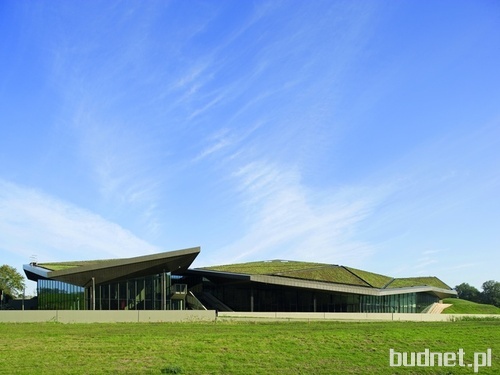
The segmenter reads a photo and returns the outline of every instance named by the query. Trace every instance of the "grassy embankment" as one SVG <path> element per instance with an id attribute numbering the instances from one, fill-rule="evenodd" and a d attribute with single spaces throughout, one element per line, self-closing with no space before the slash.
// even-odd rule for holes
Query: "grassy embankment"
<path id="1" fill-rule="evenodd" d="M 500 314 L 500 308 L 492 305 L 481 304 L 473 302 L 466 300 L 454 298 L 443 299 L 443 303 L 453 305 L 443 310 L 443 314 Z"/>
<path id="2" fill-rule="evenodd" d="M 65 324 L 50 323 L 36 324 L 0 324 L 0 373 L 18 374 L 144 374 L 178 373 L 187 374 L 376 374 L 472 374 L 472 367 L 435 368 L 427 367 L 389 367 L 389 348 L 402 352 L 420 352 L 427 348 L 432 351 L 455 352 L 462 348 L 465 352 L 465 363 L 472 363 L 475 352 L 485 352 L 488 347 L 492 349 L 492 366 L 478 369 L 481 374 L 500 374 L 500 321 L 459 321 L 430 323 L 404 322 L 290 322 L 257 323 L 243 322 L 139 324 Z"/>

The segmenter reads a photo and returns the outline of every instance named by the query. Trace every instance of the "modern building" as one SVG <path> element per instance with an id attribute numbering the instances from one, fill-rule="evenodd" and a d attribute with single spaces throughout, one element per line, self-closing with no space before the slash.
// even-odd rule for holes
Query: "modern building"
<path id="1" fill-rule="evenodd" d="M 47 263 L 32 263 L 23 267 L 28 279 L 37 282 L 38 309 L 123 310 L 182 310 L 187 308 L 185 304 L 187 292 L 187 286 L 181 282 L 182 275 L 189 267 L 200 251 L 198 247 L 193 248 L 125 259 L 120 259 Z"/>
<path id="2" fill-rule="evenodd" d="M 255 262 L 200 268 L 189 268 L 200 251 L 200 247 L 124 259 L 51 263 L 32 263 L 23 267 L 29 280 L 37 281 L 38 309 L 141 310 L 215 309 L 219 311 L 348 312 L 389 312 L 412 313 L 424 311 L 427 306 L 444 298 L 456 296 L 456 292 L 436 277 L 395 278 L 339 265 L 279 260 Z"/>

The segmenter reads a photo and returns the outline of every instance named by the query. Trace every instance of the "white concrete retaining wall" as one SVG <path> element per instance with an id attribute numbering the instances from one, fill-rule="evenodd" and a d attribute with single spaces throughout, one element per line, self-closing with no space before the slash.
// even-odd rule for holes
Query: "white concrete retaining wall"
<path id="1" fill-rule="evenodd" d="M 6 322 L 13 323 L 39 322 L 81 323 L 148 322 L 178 322 L 201 321 L 215 321 L 216 315 L 214 310 L 188 310 L 180 311 L 170 310 L 166 311 L 152 310 L 122 311 L 108 311 L 100 310 L 96 311 L 82 310 L 28 310 L 24 311 L 12 310 L 0 311 L 0 323 Z M 435 314 L 387 313 L 297 313 L 275 312 L 219 312 L 218 318 L 222 320 L 245 320 L 249 321 L 270 320 L 325 320 L 348 321 L 451 321 L 465 317 L 483 318 L 488 317 L 500 319 L 500 315 L 484 314 Z"/>
<path id="2" fill-rule="evenodd" d="M 49 322 L 72 323 L 100 323 L 123 322 L 176 322 L 199 321 L 215 321 L 215 311 L 211 310 L 187 310 L 179 311 L 171 310 L 165 311 L 151 310 L 109 311 L 99 310 L 95 311 L 83 310 L 27 310 L 23 311 L 13 310 L 8 310 L 4 311 L 0 311 L 0 322 L 18 323 L 31 322 Z"/>
<path id="3" fill-rule="evenodd" d="M 471 317 L 480 318 L 491 317 L 500 319 L 500 315 L 488 314 L 430 314 L 408 313 L 317 313 L 301 313 L 271 312 L 219 312 L 218 316 L 220 319 L 247 320 L 289 320 L 293 319 L 312 320 L 336 320 L 340 321 L 344 320 L 357 321 L 451 321 L 465 317 Z"/>

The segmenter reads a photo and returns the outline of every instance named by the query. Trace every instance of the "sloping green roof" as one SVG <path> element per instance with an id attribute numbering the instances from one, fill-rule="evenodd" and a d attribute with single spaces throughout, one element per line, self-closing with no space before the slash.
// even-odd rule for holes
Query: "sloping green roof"
<path id="1" fill-rule="evenodd" d="M 223 265 L 200 268 L 202 269 L 223 272 L 246 274 L 263 275 L 270 275 L 313 268 L 318 267 L 324 267 L 326 264 L 307 262 L 276 260 L 270 261 L 261 261 L 244 263 L 227 265 Z"/>
<path id="2" fill-rule="evenodd" d="M 353 268 L 349 267 L 344 267 L 350 271 L 363 280 L 372 286 L 376 288 L 382 288 L 394 279 L 388 276 L 383 275 L 366 271 Z"/>
<path id="3" fill-rule="evenodd" d="M 200 269 L 222 272 L 251 275 L 267 275 L 326 282 L 378 288 L 383 289 L 398 288 L 418 286 L 431 286 L 446 289 L 452 289 L 436 277 L 431 276 L 427 277 L 393 278 L 388 276 L 370 272 L 349 267 L 319 263 L 281 260 L 272 260 L 270 261 L 262 261 L 206 267 Z M 80 261 L 49 263 L 41 263 L 36 265 L 52 271 L 57 271 L 75 268 L 83 266 L 88 266 L 102 264 L 110 260 L 91 260 L 89 261 Z"/>
<path id="4" fill-rule="evenodd" d="M 201 269 L 223 272 L 259 275 L 268 275 L 320 281 L 363 286 L 371 286 L 358 277 L 341 266 L 320 263 L 277 260 L 263 261 L 208 267 Z"/>
<path id="5" fill-rule="evenodd" d="M 156 274 L 164 272 L 170 272 L 174 274 L 179 274 L 186 271 L 200 252 L 200 247 L 189 248 L 152 254 L 138 256 L 127 258 L 63 262 L 30 263 L 23 266 L 25 273 L 29 280 L 37 281 L 41 279 L 49 279 L 56 280 L 75 285 L 83 286 L 87 286 L 91 280 L 95 280 L 96 285 L 138 277 Z"/>
<path id="6" fill-rule="evenodd" d="M 319 263 L 278 260 L 262 261 L 225 265 L 215 266 L 200 268 L 204 270 L 251 275 L 265 275 L 285 277 L 352 285 L 371 287 L 380 289 L 410 287 L 415 286 L 431 286 L 450 290 L 451 288 L 436 277 L 429 277 L 395 278 L 388 276 L 357 269 L 349 267 Z"/>
<path id="7" fill-rule="evenodd" d="M 398 288 L 418 286 L 431 286 L 440 288 L 445 289 L 451 289 L 449 286 L 436 277 L 430 276 L 426 277 L 420 277 L 398 278 L 385 287 L 389 289 L 392 288 Z"/>
<path id="8" fill-rule="evenodd" d="M 66 262 L 38 263 L 37 266 L 42 267 L 51 271 L 57 271 L 67 269 L 90 265 L 96 265 L 104 262 L 108 262 L 110 260 L 91 260 L 87 261 L 70 261 Z"/>
<path id="9" fill-rule="evenodd" d="M 370 287 L 368 283 L 345 268 L 341 266 L 321 263 L 305 262 L 301 262 L 282 260 L 277 259 L 263 262 L 255 262 L 232 264 L 220 266 L 206 267 L 201 269 L 213 271 L 245 274 L 250 275 L 265 275 L 286 277 L 309 280 L 324 281 L 333 283 L 357 285 Z"/>
<path id="10" fill-rule="evenodd" d="M 343 267 L 335 265 L 324 265 L 319 267 L 309 269 L 286 272 L 278 275 L 279 276 L 289 277 L 303 279 L 318 281 L 323 281 L 335 283 L 364 286 L 369 287 L 370 285 Z"/>

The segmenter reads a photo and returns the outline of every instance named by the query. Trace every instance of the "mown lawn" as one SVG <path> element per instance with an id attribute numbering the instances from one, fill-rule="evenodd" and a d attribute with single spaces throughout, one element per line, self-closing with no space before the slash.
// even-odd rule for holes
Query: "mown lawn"
<path id="1" fill-rule="evenodd" d="M 64 324 L 54 323 L 30 324 L 0 324 L 0 373 L 11 374 L 153 374 L 170 373 L 193 374 L 395 374 L 474 374 L 472 367 L 425 368 L 421 367 L 389 367 L 389 348 L 402 352 L 420 352 L 427 348 L 432 351 L 457 352 L 461 347 L 465 352 L 465 363 L 472 363 L 474 352 L 485 352 L 488 347 L 492 349 L 492 367 L 479 368 L 479 374 L 500 374 L 500 320 L 494 321 L 469 321 L 426 323 L 406 322 L 247 322 L 187 323 Z"/>
<path id="2" fill-rule="evenodd" d="M 451 304 L 453 305 L 448 307 L 442 312 L 445 314 L 500 314 L 500 308 L 492 305 L 482 304 L 477 303 L 466 300 L 454 298 L 448 298 L 443 300 L 443 303 L 447 304 Z"/>

